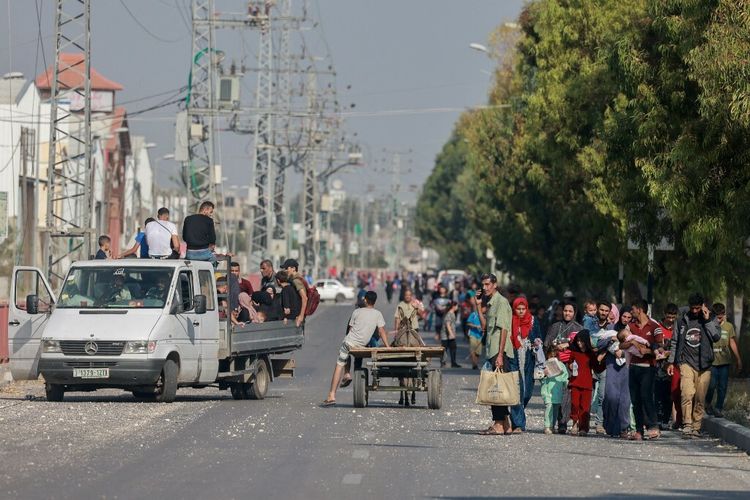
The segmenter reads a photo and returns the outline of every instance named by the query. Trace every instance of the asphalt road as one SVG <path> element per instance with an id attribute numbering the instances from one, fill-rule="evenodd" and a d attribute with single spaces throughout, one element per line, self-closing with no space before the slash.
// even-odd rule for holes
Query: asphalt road
<path id="1" fill-rule="evenodd" d="M 64 403 L 46 403 L 39 383 L 19 384 L 0 391 L 0 498 L 222 498 L 284 499 L 557 497 L 564 496 L 630 497 L 671 495 L 683 497 L 748 498 L 750 463 L 747 455 L 710 439 L 687 441 L 670 432 L 657 442 L 628 442 L 600 437 L 579 438 L 542 434 L 542 403 L 536 396 L 528 408 L 530 433 L 508 436 L 477 436 L 476 432 L 489 424 L 489 410 L 473 404 L 479 374 L 468 369 L 444 370 L 443 409 L 428 410 L 422 393 L 415 408 L 398 408 L 396 393 L 372 393 L 370 408 L 353 409 L 350 388 L 340 391 L 336 408 L 321 408 L 351 305 L 324 305 L 308 323 L 306 346 L 297 356 L 297 378 L 274 382 L 268 398 L 262 401 L 236 401 L 217 389 L 181 390 L 174 405 L 136 403 L 130 394 L 119 391 L 68 394 Z M 392 319 L 392 307 L 385 306 L 387 320 Z M 467 356 L 462 346 L 459 358 Z"/>

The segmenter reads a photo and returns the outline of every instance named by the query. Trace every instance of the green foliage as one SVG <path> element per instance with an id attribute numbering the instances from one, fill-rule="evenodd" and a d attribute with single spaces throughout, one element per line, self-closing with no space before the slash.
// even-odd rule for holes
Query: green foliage
<path id="1" fill-rule="evenodd" d="M 645 281 L 645 251 L 627 252 L 628 237 L 645 245 L 658 243 L 665 237 L 675 242 L 674 252 L 657 252 L 656 271 L 659 295 L 680 301 L 694 288 L 713 294 L 727 286 L 739 291 L 748 291 L 744 278 L 750 270 L 745 246 L 750 232 L 750 92 L 750 4 L 728 0 L 672 0 L 657 2 L 642 0 L 538 0 L 528 5 L 520 17 L 520 33 L 501 28 L 490 38 L 499 61 L 490 95 L 490 108 L 465 115 L 440 157 L 420 202 L 421 213 L 446 212 L 452 197 L 435 193 L 449 175 L 472 204 L 462 212 L 465 224 L 452 218 L 422 220 L 421 231 L 427 241 L 454 261 L 474 257 L 456 246 L 455 228 L 460 226 L 464 241 L 490 241 L 503 267 L 522 282 L 543 282 L 558 290 L 568 286 L 584 292 L 602 291 L 615 283 L 618 260 L 626 263 L 626 276 Z"/>
<path id="2" fill-rule="evenodd" d="M 437 157 L 433 172 L 426 182 L 416 208 L 416 232 L 423 245 L 440 249 L 442 265 L 446 267 L 463 267 L 475 264 L 478 260 L 480 246 L 478 240 L 474 240 L 465 223 L 465 210 L 471 204 L 466 181 L 459 178 L 465 169 L 467 146 L 465 141 L 458 131 L 454 132 Z"/>

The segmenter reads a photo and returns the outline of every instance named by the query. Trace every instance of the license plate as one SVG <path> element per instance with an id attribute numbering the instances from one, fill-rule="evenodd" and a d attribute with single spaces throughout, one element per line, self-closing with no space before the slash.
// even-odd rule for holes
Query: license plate
<path id="1" fill-rule="evenodd" d="M 105 378 L 109 378 L 109 368 L 77 368 L 73 370 L 73 376 L 78 378 L 89 379 Z"/>

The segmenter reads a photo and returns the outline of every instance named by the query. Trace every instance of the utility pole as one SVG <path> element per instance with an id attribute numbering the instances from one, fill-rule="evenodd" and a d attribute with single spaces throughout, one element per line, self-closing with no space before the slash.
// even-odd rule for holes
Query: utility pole
<path id="1" fill-rule="evenodd" d="M 65 267 L 73 260 L 87 258 L 93 253 L 95 233 L 92 222 L 94 211 L 91 123 L 91 31 L 90 0 L 57 0 L 55 16 L 55 53 L 54 72 L 52 76 L 50 101 L 51 105 L 48 165 L 47 216 L 46 222 L 44 254 L 43 258 L 48 276 L 53 283 L 62 280 Z M 74 116 L 71 109 L 72 104 L 60 105 L 64 97 L 76 97 L 76 101 L 81 103 L 80 116 Z M 67 63 L 62 57 L 62 53 L 76 52 L 82 56 Z M 70 89 L 60 80 L 63 73 L 67 80 L 82 82 L 75 88 Z"/>

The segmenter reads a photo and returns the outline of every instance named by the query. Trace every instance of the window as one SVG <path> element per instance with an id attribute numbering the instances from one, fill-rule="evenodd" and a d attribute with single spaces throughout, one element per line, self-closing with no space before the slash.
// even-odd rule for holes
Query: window
<path id="1" fill-rule="evenodd" d="M 192 271 L 180 271 L 179 277 L 178 288 L 180 292 L 182 306 L 182 310 L 184 313 L 193 309 L 193 292 Z"/>
<path id="2" fill-rule="evenodd" d="M 235 198 L 232 196 L 229 196 L 225 197 L 225 204 L 224 202 L 225 207 L 227 207 L 231 208 L 235 206 Z"/>
<path id="3" fill-rule="evenodd" d="M 102 266 L 102 267 L 73 267 L 64 281 L 57 307 L 64 308 L 119 308 L 123 309 L 140 308 L 163 308 L 167 300 L 173 274 L 172 268 Z"/>
<path id="4" fill-rule="evenodd" d="M 321 281 L 317 281 L 315 285 L 316 288 L 323 288 L 325 284 L 325 282 Z"/>
<path id="5" fill-rule="evenodd" d="M 36 270 L 20 270 L 16 273 L 15 294 L 14 300 L 17 308 L 26 311 L 26 299 L 28 295 L 36 295 L 38 298 L 38 311 L 41 313 L 49 312 L 52 305 L 52 297 L 41 276 Z"/>
<path id="6" fill-rule="evenodd" d="M 211 276 L 212 272 L 205 270 L 200 270 L 199 273 L 199 281 L 201 293 L 203 295 L 206 297 L 207 306 L 207 310 L 211 310 L 211 311 L 215 309 L 215 289 L 212 282 Z"/>

